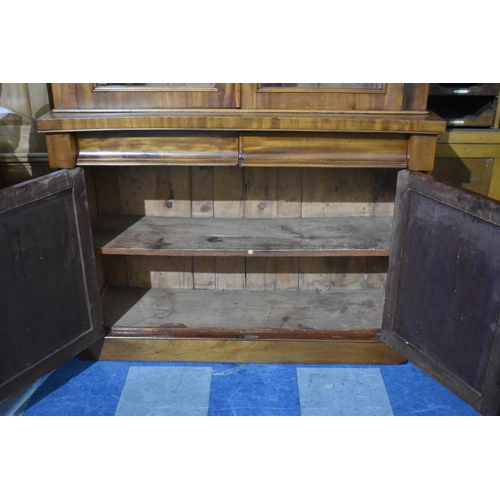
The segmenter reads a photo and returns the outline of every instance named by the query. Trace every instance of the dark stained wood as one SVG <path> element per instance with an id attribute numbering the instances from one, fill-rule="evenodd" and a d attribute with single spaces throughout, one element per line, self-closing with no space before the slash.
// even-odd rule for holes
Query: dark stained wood
<path id="1" fill-rule="evenodd" d="M 423 111 L 427 109 L 427 101 L 429 89 L 429 84 L 416 83 L 403 83 L 403 100 L 402 109 L 407 110 Z"/>
<path id="2" fill-rule="evenodd" d="M 362 256 L 388 256 L 392 222 L 391 217 L 353 217 L 269 219 L 205 218 L 169 217 L 99 216 L 94 225 L 94 243 L 97 252 L 105 254 L 142 255 L 237 256 Z"/>
<path id="3" fill-rule="evenodd" d="M 140 328 L 179 329 L 177 328 L 246 331 L 261 330 L 321 330 L 377 330 L 381 326 L 384 290 L 352 290 L 340 288 L 333 290 L 290 291 L 190 290 L 153 288 L 109 288 L 103 299 L 103 308 L 106 327 L 113 332 L 114 328 Z"/>
<path id="4" fill-rule="evenodd" d="M 93 253 L 83 171 L 79 169 L 50 174 L 0 191 L 0 370 L 0 401 L 7 398 L 89 346 L 104 335 L 95 262 Z"/>
<path id="5" fill-rule="evenodd" d="M 500 261 L 497 256 L 500 245 L 500 203 L 495 201 L 435 180 L 423 174 L 401 172 L 395 211 L 394 236 L 392 241 L 382 338 L 391 346 L 430 374 L 479 411 L 486 414 L 497 414 L 500 407 L 500 363 L 498 359 L 500 327 Z"/>

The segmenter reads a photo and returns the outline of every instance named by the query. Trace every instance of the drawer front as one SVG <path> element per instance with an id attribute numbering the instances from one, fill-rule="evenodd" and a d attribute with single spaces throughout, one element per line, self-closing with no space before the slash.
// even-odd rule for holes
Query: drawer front
<path id="1" fill-rule="evenodd" d="M 267 166 L 278 167 L 296 166 L 307 167 L 357 167 L 406 168 L 407 160 L 408 136 L 400 134 L 350 134 L 346 133 L 316 134 L 279 134 L 247 133 L 240 136 L 240 165 L 247 167 L 263 167 Z"/>
<path id="2" fill-rule="evenodd" d="M 101 165 L 108 166 L 115 165 L 120 166 L 149 165 L 154 164 L 172 166 L 192 165 L 197 166 L 233 166 L 238 164 L 238 137 L 236 133 L 226 133 L 152 132 L 148 134 L 128 132 L 116 133 L 111 136 L 99 134 L 80 134 L 77 139 L 78 148 L 77 165 L 81 166 L 86 165 L 96 166 Z"/>

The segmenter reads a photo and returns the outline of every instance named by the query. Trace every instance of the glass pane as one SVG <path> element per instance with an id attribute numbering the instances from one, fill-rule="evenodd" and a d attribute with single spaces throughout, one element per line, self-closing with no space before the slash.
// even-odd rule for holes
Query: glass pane
<path id="1" fill-rule="evenodd" d="M 110 88 L 125 87 L 130 88 L 135 87 L 139 88 L 150 87 L 165 87 L 169 88 L 174 87 L 180 87 L 188 89 L 194 88 L 198 89 L 201 88 L 208 89 L 212 89 L 216 88 L 216 83 L 97 83 L 97 88 Z"/>
<path id="2" fill-rule="evenodd" d="M 339 89 L 382 89 L 382 83 L 261 83 L 261 88 L 316 88 Z"/>

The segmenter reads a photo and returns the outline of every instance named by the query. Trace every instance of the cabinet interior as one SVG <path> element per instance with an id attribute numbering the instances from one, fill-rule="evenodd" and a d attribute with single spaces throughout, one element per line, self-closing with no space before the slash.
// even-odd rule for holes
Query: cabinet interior
<path id="1" fill-rule="evenodd" d="M 255 168 L 196 166 L 124 166 L 120 167 L 85 167 L 103 302 L 105 325 L 111 332 L 159 328 L 166 334 L 178 335 L 191 329 L 207 332 L 272 330 L 315 335 L 327 330 L 379 330 L 381 323 L 397 173 L 396 169 L 334 168 Z"/>

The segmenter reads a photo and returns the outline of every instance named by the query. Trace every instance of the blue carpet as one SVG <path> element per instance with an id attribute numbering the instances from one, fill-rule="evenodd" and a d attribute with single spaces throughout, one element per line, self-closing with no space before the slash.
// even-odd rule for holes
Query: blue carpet
<path id="1" fill-rule="evenodd" d="M 412 364 L 398 365 L 330 365 L 273 364 L 188 363 L 170 362 L 84 361 L 74 357 L 29 388 L 0 405 L 0 415 L 95 416 L 155 415 L 224 416 L 328 416 L 393 415 L 397 416 L 480 415 L 476 411 Z"/>

